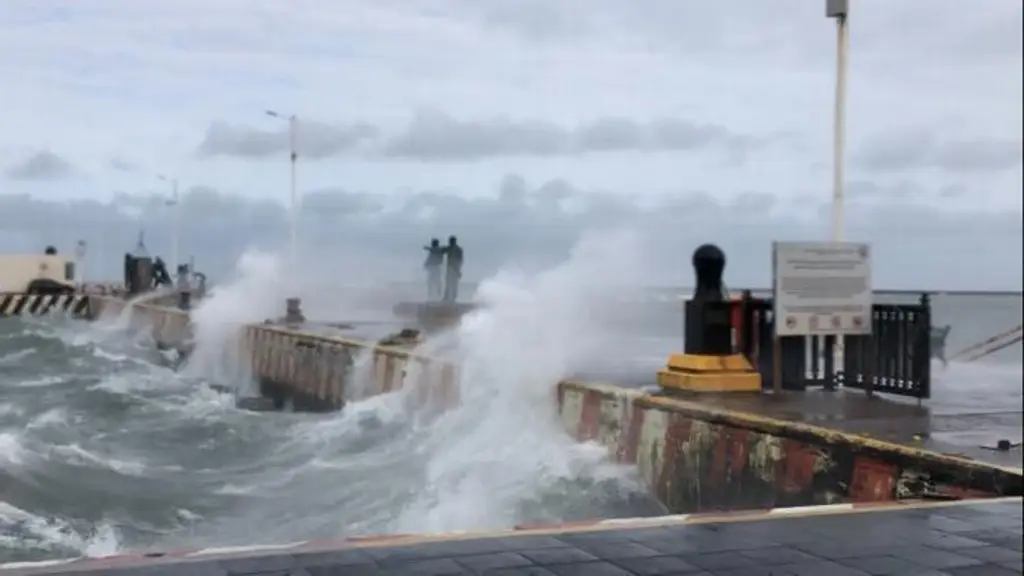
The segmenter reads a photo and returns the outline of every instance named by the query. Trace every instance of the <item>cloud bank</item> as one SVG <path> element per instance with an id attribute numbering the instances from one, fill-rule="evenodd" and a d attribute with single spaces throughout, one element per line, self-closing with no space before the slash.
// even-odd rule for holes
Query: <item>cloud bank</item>
<path id="1" fill-rule="evenodd" d="M 182 183 L 187 249 L 213 274 L 249 245 L 281 248 L 287 237 L 282 205 L 290 190 L 287 124 L 264 113 L 268 108 L 298 116 L 298 188 L 303 194 L 302 235 L 307 251 L 324 251 L 338 267 L 365 265 L 385 276 L 418 276 L 422 241 L 455 232 L 466 241 L 468 273 L 478 278 L 506 262 L 536 267 L 561 255 L 584 232 L 626 227 L 640 231 L 654 265 L 650 283 L 686 283 L 689 252 L 702 241 L 719 241 L 730 255 L 729 284 L 765 284 L 771 240 L 825 238 L 831 182 L 835 31 L 820 2 L 749 0 L 689 3 L 672 0 L 511 0 L 465 1 L 341 0 L 287 5 L 247 0 L 98 0 L 74 3 L 36 0 L 5 4 L 0 24 L 0 77 L 4 78 L 4 113 L 0 117 L 0 240 L 5 251 L 89 240 L 98 274 L 118 276 L 116 254 L 132 246 L 139 229 L 164 253 L 170 222 L 162 173 Z M 962 1 L 862 0 L 851 19 L 846 190 L 848 236 L 876 243 L 878 283 L 889 286 L 1020 287 L 1024 70 L 1021 43 L 1024 4 L 1002 0 L 976 0 L 967 11 Z"/>
<path id="2" fill-rule="evenodd" d="M 348 125 L 336 125 L 300 119 L 297 124 L 296 145 L 298 155 L 316 160 L 349 154 L 361 154 L 370 158 L 444 162 L 474 161 L 498 157 L 532 156 L 541 157 L 575 156 L 598 153 L 720 150 L 735 156 L 772 141 L 774 137 L 737 134 L 720 125 L 697 123 L 681 119 L 663 118 L 645 122 L 623 117 L 606 117 L 568 128 L 544 120 L 518 120 L 498 117 L 485 119 L 461 120 L 441 111 L 419 111 L 406 126 L 389 135 L 383 128 L 365 122 Z M 202 158 L 221 156 L 254 159 L 266 158 L 289 152 L 289 136 L 287 130 L 269 131 L 215 122 L 207 130 L 196 152 Z"/>
<path id="3" fill-rule="evenodd" d="M 828 238 L 828 206 L 816 199 L 790 200 L 752 191 L 723 200 L 701 191 L 683 192 L 665 202 L 644 206 L 625 194 L 582 189 L 565 180 L 530 183 L 517 174 L 509 174 L 485 197 L 472 199 L 431 191 L 384 195 L 338 189 L 309 190 L 303 194 L 300 227 L 302 251 L 321 258 L 317 265 L 372 272 L 384 280 L 419 280 L 423 244 L 430 238 L 457 234 L 466 248 L 468 279 L 481 279 L 508 265 L 534 268 L 558 262 L 585 232 L 634 230 L 647 248 L 636 257 L 653 264 L 650 277 L 635 280 L 641 285 L 687 285 L 693 280 L 688 257 L 701 242 L 717 242 L 730 258 L 725 278 L 730 286 L 765 286 L 769 282 L 770 241 Z M 1021 289 L 1023 237 L 1020 215 L 995 212 L 956 213 L 916 201 L 928 191 L 918 190 L 904 198 L 877 188 L 873 196 L 850 204 L 847 229 L 850 238 L 875 244 L 875 285 L 881 288 Z M 168 254 L 172 214 L 163 202 L 165 195 L 121 195 L 108 202 L 85 200 L 58 203 L 25 196 L 0 196 L 0 226 L 11 249 L 34 251 L 53 243 L 68 252 L 79 238 L 90 245 L 89 269 L 93 275 L 118 279 L 120 255 L 132 248 L 141 230 L 151 251 Z M 240 254 L 250 246 L 280 251 L 288 240 L 287 213 L 282 205 L 200 187 L 188 190 L 182 197 L 182 251 L 195 256 L 200 267 L 215 277 L 231 268 Z M 957 193 L 939 190 L 934 195 Z"/>

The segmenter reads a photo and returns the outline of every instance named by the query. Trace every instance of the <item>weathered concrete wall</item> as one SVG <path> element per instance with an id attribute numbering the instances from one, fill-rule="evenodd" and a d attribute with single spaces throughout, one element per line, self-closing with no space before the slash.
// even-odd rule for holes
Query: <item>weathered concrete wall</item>
<path id="1" fill-rule="evenodd" d="M 356 399 L 387 393 L 402 388 L 406 382 L 416 382 L 409 400 L 421 406 L 448 406 L 456 401 L 457 370 L 454 364 L 413 354 L 405 350 L 335 337 L 305 333 L 277 325 L 251 324 L 242 329 L 239 359 L 247 365 L 240 366 L 258 382 L 262 396 L 272 399 L 278 409 L 287 404 L 298 410 L 318 411 L 339 409 L 347 399 Z M 153 337 L 158 346 L 190 351 L 191 337 L 188 314 L 178 309 L 150 304 L 134 304 L 129 317 L 130 326 L 151 328 Z M 128 303 L 115 298 L 93 297 L 90 303 L 91 317 L 116 316 L 123 313 Z"/>
<path id="2" fill-rule="evenodd" d="M 179 348 L 186 352 L 191 344 L 191 332 L 189 326 L 189 317 L 187 313 L 176 308 L 161 306 L 150 303 L 134 305 L 129 318 L 130 326 L 135 327 L 151 327 L 154 340 L 160 347 Z M 89 317 L 94 320 L 104 317 L 114 318 L 123 313 L 128 304 L 125 300 L 112 297 L 94 295 L 89 297 Z"/>
<path id="3" fill-rule="evenodd" d="M 593 440 L 607 447 L 619 462 L 636 464 L 658 498 L 674 512 L 832 504 L 840 502 L 870 502 L 926 498 L 949 499 L 1022 495 L 1022 479 L 1020 473 L 975 461 L 915 449 L 814 426 L 719 409 L 707 405 L 600 384 L 564 381 L 558 388 L 560 412 L 566 428 L 582 440 Z"/>
<path id="4" fill-rule="evenodd" d="M 245 349 L 243 357 L 250 358 L 253 376 L 259 381 L 262 395 L 275 399 L 275 404 L 281 405 L 290 399 L 294 408 L 315 410 L 340 408 L 346 399 L 355 399 L 387 393 L 403 388 L 407 382 L 415 382 L 412 399 L 421 404 L 436 404 L 449 405 L 455 401 L 457 376 L 455 364 L 419 356 L 400 349 L 378 346 L 370 343 L 305 333 L 274 325 L 248 325 L 244 334 Z"/>
<path id="5" fill-rule="evenodd" d="M 580 440 L 593 440 L 607 447 L 617 461 L 636 465 L 656 496 L 675 513 L 930 498 L 947 499 L 1022 495 L 1021 473 L 971 460 L 919 450 L 810 425 L 781 421 L 609 385 L 564 381 L 557 386 L 557 399 L 565 428 Z M 335 409 L 347 399 L 366 397 L 412 386 L 410 398 L 421 406 L 450 407 L 458 401 L 458 367 L 450 363 L 368 343 L 304 333 L 273 325 L 251 325 L 244 327 L 242 358 L 247 359 L 262 392 L 280 406 L 287 402 L 300 409 Z M 132 317 L 153 326 L 156 340 L 172 347 L 188 334 L 187 316 L 179 310 L 140 304 Z M 124 303 L 107 303 L 96 306 L 119 311 Z"/>

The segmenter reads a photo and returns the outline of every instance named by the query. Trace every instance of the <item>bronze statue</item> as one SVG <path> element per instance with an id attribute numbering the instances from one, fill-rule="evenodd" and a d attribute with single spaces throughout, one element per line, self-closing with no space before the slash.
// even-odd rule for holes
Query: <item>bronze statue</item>
<path id="1" fill-rule="evenodd" d="M 428 253 L 424 265 L 427 272 L 427 285 L 428 301 L 433 301 L 440 300 L 442 296 L 441 266 L 443 262 L 446 249 L 441 246 L 438 238 L 433 238 L 429 246 L 424 246 L 424 250 Z"/>
<path id="2" fill-rule="evenodd" d="M 464 256 L 462 247 L 458 245 L 457 240 L 455 236 L 449 236 L 448 243 L 444 250 L 447 258 L 447 263 L 444 292 L 444 301 L 449 302 L 455 302 L 458 294 L 458 285 L 462 275 L 462 268 Z"/>

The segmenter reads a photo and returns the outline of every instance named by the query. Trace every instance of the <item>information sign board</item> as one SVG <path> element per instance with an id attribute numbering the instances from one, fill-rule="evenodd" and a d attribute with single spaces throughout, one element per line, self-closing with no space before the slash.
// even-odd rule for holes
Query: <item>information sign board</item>
<path id="1" fill-rule="evenodd" d="M 776 336 L 841 335 L 863 335 L 871 333 L 873 298 L 871 276 L 871 254 L 869 245 L 860 243 L 814 242 L 775 242 L 773 246 L 773 260 L 774 320 Z"/>

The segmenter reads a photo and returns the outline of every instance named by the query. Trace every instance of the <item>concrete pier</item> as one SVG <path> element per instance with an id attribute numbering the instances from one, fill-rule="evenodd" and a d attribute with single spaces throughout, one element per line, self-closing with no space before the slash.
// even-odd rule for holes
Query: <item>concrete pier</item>
<path id="1" fill-rule="evenodd" d="M 1024 492 L 1018 454 L 1016 463 L 985 450 L 945 452 L 930 439 L 927 411 L 915 405 L 896 403 L 851 392 L 777 394 L 667 395 L 609 384 L 567 381 L 557 385 L 557 404 L 565 429 L 577 438 L 605 445 L 615 460 L 636 466 L 652 491 L 673 513 L 921 499 L 956 499 L 1019 496 Z M 272 406 L 307 410 L 340 409 L 346 400 L 410 388 L 411 400 L 422 407 L 443 408 L 456 405 L 459 393 L 459 366 L 444 360 L 419 356 L 406 349 L 307 333 L 274 324 L 254 324 L 243 328 L 241 358 Z M 139 304 L 139 320 L 152 324 L 156 341 L 171 345 L 188 334 L 187 316 L 175 309 Z M 97 302 L 97 308 L 124 306 L 122 301 Z"/>
<path id="2" fill-rule="evenodd" d="M 1003 419 L 969 414 L 933 416 L 925 406 L 845 391 L 776 394 L 661 391 L 586 381 L 562 381 L 554 398 L 564 427 L 575 438 L 604 446 L 613 460 L 635 466 L 651 490 L 673 515 L 659 518 L 602 519 L 562 526 L 522 526 L 494 534 L 396 535 L 323 542 L 272 543 L 242 547 L 129 553 L 107 557 L 0 566 L 0 576 L 51 574 L 170 575 L 483 574 L 689 575 L 912 574 L 1022 574 L 1022 474 L 1019 448 L 1002 452 L 960 443 L 947 431 L 984 427 L 1020 434 L 1020 412 Z M 250 409 L 340 409 L 347 400 L 405 389 L 419 406 L 446 409 L 458 404 L 460 380 L 458 364 L 414 354 L 405 346 L 392 346 L 309 333 L 278 324 L 252 324 L 239 333 L 240 363 L 258 381 L 264 397 L 243 402 Z M 133 326 L 149 328 L 157 344 L 189 352 L 192 332 L 187 313 L 168 306 L 141 303 L 128 312 Z M 89 302 L 90 315 L 121 314 L 127 302 L 95 295 Z"/>

